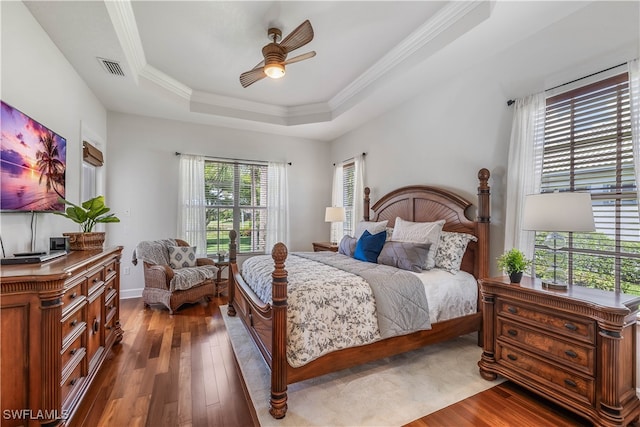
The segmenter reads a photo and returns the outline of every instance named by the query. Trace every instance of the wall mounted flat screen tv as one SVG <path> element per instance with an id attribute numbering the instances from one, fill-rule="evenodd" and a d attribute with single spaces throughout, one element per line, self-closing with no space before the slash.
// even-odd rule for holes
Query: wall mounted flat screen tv
<path id="1" fill-rule="evenodd" d="M 4 212 L 35 212 L 64 211 L 64 204 L 58 200 L 65 197 L 66 149 L 66 139 L 51 130 L 5 102 L 1 100 L 0 128 L 0 210 Z"/>

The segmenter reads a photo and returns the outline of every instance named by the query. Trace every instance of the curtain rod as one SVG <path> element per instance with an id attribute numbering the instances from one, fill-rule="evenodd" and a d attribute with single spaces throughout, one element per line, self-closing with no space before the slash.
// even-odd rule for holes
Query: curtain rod
<path id="1" fill-rule="evenodd" d="M 342 163 L 344 163 L 350 160 L 354 159 L 354 157 L 350 158 L 349 158 L 342 161 Z M 363 152 L 362 155 L 364 157 L 366 157 L 367 153 L 365 152 Z M 336 166 L 336 163 L 333 163 L 333 166 Z"/>
<path id="2" fill-rule="evenodd" d="M 593 73 L 573 80 L 553 87 L 545 90 L 545 92 L 553 90 L 579 81 L 596 75 L 602 73 L 606 72 L 619 67 L 627 64 L 627 62 L 623 62 L 623 63 L 613 66 L 603 70 L 599 71 Z M 507 106 L 509 106 L 513 105 L 516 101 L 512 99 L 511 99 L 507 101 Z"/>
<path id="3" fill-rule="evenodd" d="M 220 160 L 227 161 L 243 162 L 264 163 L 268 163 L 269 161 L 256 160 L 246 159 L 230 158 L 218 157 L 203 155 L 198 155 L 186 153 L 181 153 L 177 151 L 175 153 L 176 156 L 179 156 L 183 154 L 187 155 L 198 156 L 210 159 Z M 291 166 L 293 162 L 285 162 L 286 164 Z"/>

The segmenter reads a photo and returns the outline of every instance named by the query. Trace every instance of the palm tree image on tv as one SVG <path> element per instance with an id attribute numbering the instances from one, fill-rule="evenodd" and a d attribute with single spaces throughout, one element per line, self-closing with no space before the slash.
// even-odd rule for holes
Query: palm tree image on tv
<path id="1" fill-rule="evenodd" d="M 29 211 L 37 212 L 56 211 L 64 211 L 64 204 L 59 201 L 65 197 L 66 149 L 66 140 L 58 134 L 11 106 L 2 101 L 1 106 L 0 165 L 0 210 L 20 212 Z"/>
<path id="2" fill-rule="evenodd" d="M 49 192 L 53 190 L 59 197 L 64 198 L 64 195 L 58 189 L 59 185 L 64 190 L 65 166 L 59 158 L 59 151 L 52 132 L 48 132 L 39 138 L 40 142 L 44 147 L 44 151 L 37 151 L 36 156 L 37 161 L 36 166 L 40 174 L 39 183 L 41 184 L 44 178 L 46 191 Z"/>

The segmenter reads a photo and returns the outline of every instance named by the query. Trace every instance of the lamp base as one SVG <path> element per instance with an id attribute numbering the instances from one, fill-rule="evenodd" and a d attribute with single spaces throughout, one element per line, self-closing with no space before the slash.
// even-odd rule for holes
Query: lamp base
<path id="1" fill-rule="evenodd" d="M 567 290 L 568 288 L 568 284 L 566 283 L 561 282 L 559 283 L 542 280 L 542 287 L 547 289 L 558 290 Z"/>

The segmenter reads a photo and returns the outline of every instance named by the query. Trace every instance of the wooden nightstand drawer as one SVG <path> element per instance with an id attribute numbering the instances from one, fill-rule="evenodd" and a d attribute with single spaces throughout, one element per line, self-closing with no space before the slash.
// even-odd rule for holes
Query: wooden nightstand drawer
<path id="1" fill-rule="evenodd" d="M 540 353 L 545 358 L 551 358 L 562 363 L 566 364 L 567 367 L 581 371 L 589 375 L 593 375 L 595 371 L 595 359 L 594 361 L 595 348 L 593 347 L 572 343 L 559 339 L 552 335 L 524 327 L 517 323 L 506 320 L 498 317 L 497 321 L 498 339 L 515 342 L 519 344 L 523 344 L 531 349 Z"/>
<path id="2" fill-rule="evenodd" d="M 569 396 L 573 399 L 590 405 L 594 405 L 595 387 L 595 381 L 591 378 L 580 375 L 570 370 L 566 370 L 542 360 L 529 355 L 522 351 L 508 345 L 504 345 L 498 342 L 496 346 L 496 361 L 522 373 L 532 380 L 543 384 L 547 387 L 551 387 Z"/>
<path id="3" fill-rule="evenodd" d="M 516 319 L 525 323 L 529 323 L 550 332 L 554 332 L 575 339 L 581 340 L 590 344 L 595 344 L 595 322 L 587 320 L 575 318 L 561 314 L 538 309 L 534 306 L 521 304 L 506 300 L 500 299 L 497 303 L 497 314 L 506 318 Z"/>
<path id="4" fill-rule="evenodd" d="M 512 284 L 507 276 L 479 279 L 483 310 L 483 352 L 478 363 L 482 377 L 492 381 L 500 375 L 589 419 L 594 425 L 627 426 L 640 416 L 640 399 L 636 396 L 637 318 L 640 297 L 571 285 L 566 291 L 544 288 L 540 280 L 525 276 L 519 284 Z"/>

